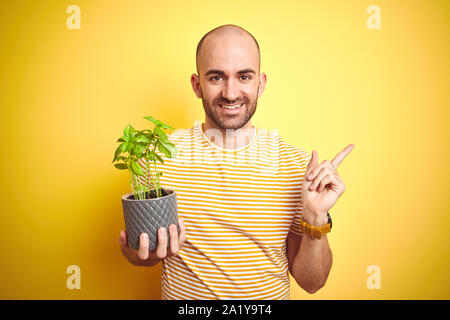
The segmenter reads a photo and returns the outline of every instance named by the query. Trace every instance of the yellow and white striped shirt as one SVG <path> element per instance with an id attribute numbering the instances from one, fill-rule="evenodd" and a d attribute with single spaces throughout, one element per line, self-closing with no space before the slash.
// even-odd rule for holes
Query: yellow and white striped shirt
<path id="1" fill-rule="evenodd" d="M 169 159 L 158 152 L 164 159 L 164 165 L 158 163 L 157 167 L 163 174 L 160 181 L 163 188 L 175 190 L 177 194 L 178 214 L 185 222 L 187 239 L 178 256 L 166 258 L 162 262 L 162 299 L 289 299 L 290 287 L 286 249 L 286 240 L 289 230 L 300 237 L 299 216 L 302 212 L 301 193 L 304 173 L 310 158 L 310 154 L 286 143 L 274 132 L 256 127 L 253 139 L 243 148 L 231 150 L 218 148 L 204 133 L 200 122 L 196 122 L 192 128 L 175 130 L 168 138 L 178 149 L 177 159 Z M 140 165 L 144 167 L 144 160 L 140 160 Z"/>

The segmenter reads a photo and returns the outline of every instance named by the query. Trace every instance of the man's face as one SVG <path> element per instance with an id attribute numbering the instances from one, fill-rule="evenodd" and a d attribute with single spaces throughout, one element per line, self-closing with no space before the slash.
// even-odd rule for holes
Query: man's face
<path id="1" fill-rule="evenodd" d="M 259 56 L 256 45 L 253 40 L 243 36 L 225 36 L 211 36 L 211 38 L 206 38 L 199 56 L 199 71 L 200 83 L 199 92 L 206 115 L 219 127 L 223 129 L 238 129 L 244 126 L 251 118 L 256 110 L 258 97 L 260 93 Z"/>

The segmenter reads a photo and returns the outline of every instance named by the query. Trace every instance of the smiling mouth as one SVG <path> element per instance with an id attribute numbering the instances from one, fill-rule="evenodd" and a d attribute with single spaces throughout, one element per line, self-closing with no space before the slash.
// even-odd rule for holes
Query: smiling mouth
<path id="1" fill-rule="evenodd" d="M 220 107 L 227 110 L 234 110 L 240 108 L 245 104 L 243 103 L 239 104 L 229 105 L 223 105 L 219 104 Z"/>

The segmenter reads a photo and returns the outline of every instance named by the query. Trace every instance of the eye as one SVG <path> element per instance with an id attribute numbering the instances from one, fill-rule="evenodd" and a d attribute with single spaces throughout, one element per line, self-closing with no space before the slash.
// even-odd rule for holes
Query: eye
<path id="1" fill-rule="evenodd" d="M 214 80 L 215 78 L 220 78 L 220 76 L 214 76 L 210 78 L 210 80 Z M 218 80 L 219 79 L 217 79 L 217 80 Z"/>
<path id="2" fill-rule="evenodd" d="M 245 75 L 241 76 L 243 77 L 247 77 L 249 79 L 243 79 L 246 80 L 250 80 L 251 78 L 251 76 Z"/>

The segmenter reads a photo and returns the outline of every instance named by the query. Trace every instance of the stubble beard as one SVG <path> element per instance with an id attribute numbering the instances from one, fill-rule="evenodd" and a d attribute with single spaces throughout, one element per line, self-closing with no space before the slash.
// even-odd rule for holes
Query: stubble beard
<path id="1" fill-rule="evenodd" d="M 245 126 L 252 117 L 256 110 L 257 106 L 258 98 L 258 94 L 253 102 L 249 103 L 248 98 L 243 101 L 245 105 L 243 106 L 244 110 L 237 116 L 233 117 L 225 117 L 220 115 L 220 110 L 217 108 L 221 108 L 216 104 L 211 106 L 208 101 L 203 98 L 203 92 L 202 95 L 202 102 L 204 110 L 206 114 L 216 125 L 218 127 L 224 130 L 229 129 L 237 130 Z M 258 93 L 259 91 L 259 85 L 258 87 Z"/>

